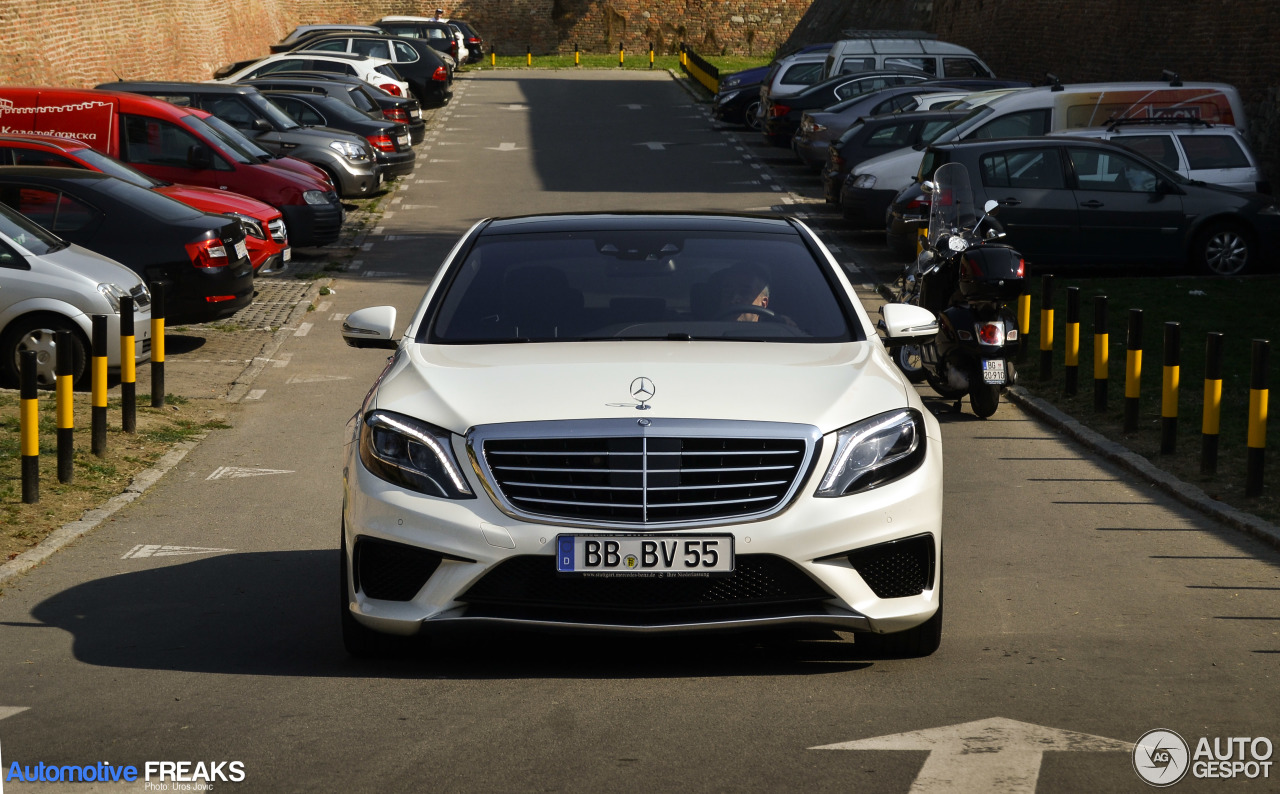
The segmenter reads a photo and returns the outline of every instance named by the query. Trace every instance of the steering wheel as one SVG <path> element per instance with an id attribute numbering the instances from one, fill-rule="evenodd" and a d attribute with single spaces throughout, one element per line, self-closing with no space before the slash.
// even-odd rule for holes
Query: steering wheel
<path id="1" fill-rule="evenodd" d="M 731 305 L 726 307 L 716 316 L 716 320 L 723 321 L 736 320 L 741 314 L 754 314 L 764 321 L 771 321 L 777 318 L 776 312 L 764 307 L 752 304 L 744 304 L 742 305 Z"/>

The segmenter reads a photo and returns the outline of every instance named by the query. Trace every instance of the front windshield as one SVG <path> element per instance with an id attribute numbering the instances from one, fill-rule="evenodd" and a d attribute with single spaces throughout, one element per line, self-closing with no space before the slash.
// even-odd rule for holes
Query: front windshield
<path id="1" fill-rule="evenodd" d="M 151 177 L 116 159 L 92 149 L 86 149 L 78 152 L 77 157 L 94 169 L 143 188 L 151 188 L 161 186 L 167 183 Z"/>
<path id="2" fill-rule="evenodd" d="M 446 283 L 433 318 L 424 323 L 416 341 L 438 343 L 499 343 L 652 339 L 794 342 L 840 342 L 862 339 L 857 324 L 848 322 L 847 300 L 838 299 L 832 278 L 796 234 L 647 230 L 597 231 L 495 235 L 481 237 Z"/>
<path id="3" fill-rule="evenodd" d="M 946 130 L 937 136 L 933 142 L 938 143 L 946 143 L 960 138 L 962 134 L 970 129 L 982 118 L 994 111 L 988 106 L 974 107 L 969 113 L 957 120 Z"/>
<path id="4" fill-rule="evenodd" d="M 42 255 L 65 248 L 68 244 L 49 231 L 7 206 L 0 204 L 0 232 L 12 241 L 34 255 Z"/>
<path id="5" fill-rule="evenodd" d="M 272 155 L 261 148 L 229 124 L 215 116 L 209 116 L 203 119 L 197 119 L 207 131 L 210 137 L 222 143 L 227 151 L 240 163 L 252 163 L 264 160 L 271 159 Z"/>

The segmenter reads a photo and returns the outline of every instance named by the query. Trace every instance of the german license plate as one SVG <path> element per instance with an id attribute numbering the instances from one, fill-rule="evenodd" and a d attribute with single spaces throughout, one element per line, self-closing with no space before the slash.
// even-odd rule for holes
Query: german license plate
<path id="1" fill-rule="evenodd" d="M 410 112 L 411 118 L 417 119 L 421 117 L 420 111 L 416 109 L 412 109 Z"/>
<path id="2" fill-rule="evenodd" d="M 402 147 L 408 147 L 410 144 L 410 138 L 406 135 L 404 136 L 398 136 L 397 140 L 398 144 Z"/>
<path id="3" fill-rule="evenodd" d="M 247 258 L 247 247 L 243 241 L 239 241 L 235 243 L 235 249 L 237 258 Z"/>
<path id="4" fill-rule="evenodd" d="M 733 535 L 700 536 L 560 535 L 557 539 L 557 571 L 568 574 L 635 576 L 685 576 L 731 573 L 734 569 Z"/>
<path id="5" fill-rule="evenodd" d="M 1003 359 L 983 360 L 983 375 L 984 383 L 991 385 L 1004 385 L 1006 382 L 1006 375 L 1005 362 Z"/>
<path id="6" fill-rule="evenodd" d="M 282 252 L 282 262 L 289 262 L 291 259 L 291 248 L 285 247 Z"/>

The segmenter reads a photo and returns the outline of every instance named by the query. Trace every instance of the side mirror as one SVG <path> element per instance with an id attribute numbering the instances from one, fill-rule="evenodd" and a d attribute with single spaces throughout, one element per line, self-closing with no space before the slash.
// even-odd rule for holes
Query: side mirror
<path id="1" fill-rule="evenodd" d="M 926 180 L 921 183 L 921 188 L 922 192 L 926 195 L 932 195 L 935 189 L 935 185 L 934 182 Z"/>
<path id="2" fill-rule="evenodd" d="M 252 122 L 251 127 L 254 132 L 265 132 L 272 131 L 273 127 L 266 119 L 260 118 L 255 118 Z"/>
<path id="3" fill-rule="evenodd" d="M 923 307 L 907 304 L 891 303 L 881 306 L 880 313 L 882 318 L 881 326 L 885 333 L 885 346 L 892 347 L 917 343 L 924 343 L 933 339 L 939 331 L 938 321 L 933 313 Z"/>
<path id="4" fill-rule="evenodd" d="M 211 150 L 203 144 L 194 144 L 188 148 L 187 159 L 187 163 L 190 168 L 197 170 L 205 170 L 210 169 L 213 165 L 213 156 Z"/>
<path id="5" fill-rule="evenodd" d="M 396 317 L 396 308 L 389 306 L 378 306 L 359 310 L 350 314 L 344 322 L 342 328 L 342 336 L 347 345 L 357 348 L 394 349 L 398 347 L 398 342 L 392 338 Z"/>

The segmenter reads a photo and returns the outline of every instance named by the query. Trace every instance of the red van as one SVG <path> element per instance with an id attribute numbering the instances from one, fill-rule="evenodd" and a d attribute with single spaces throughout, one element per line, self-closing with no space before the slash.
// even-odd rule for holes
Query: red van
<path id="1" fill-rule="evenodd" d="M 274 166 L 231 142 L 200 117 L 201 113 L 153 98 L 124 93 L 80 89 L 0 86 L 0 133 L 44 133 L 77 140 L 129 164 L 144 173 L 163 181 L 215 188 L 244 194 L 278 208 L 284 216 L 291 243 L 300 246 L 324 245 L 338 239 L 344 213 L 331 184 L 296 171 Z"/>
<path id="2" fill-rule="evenodd" d="M 16 135 L 0 135 L 0 165 L 31 165 L 79 168 L 107 173 L 177 200 L 205 212 L 237 217 L 245 228 L 249 257 L 256 273 L 273 272 L 283 269 L 290 258 L 285 224 L 280 211 L 265 203 L 238 193 L 203 187 L 167 183 L 146 175 L 80 141 L 49 135 L 20 134 Z"/>

